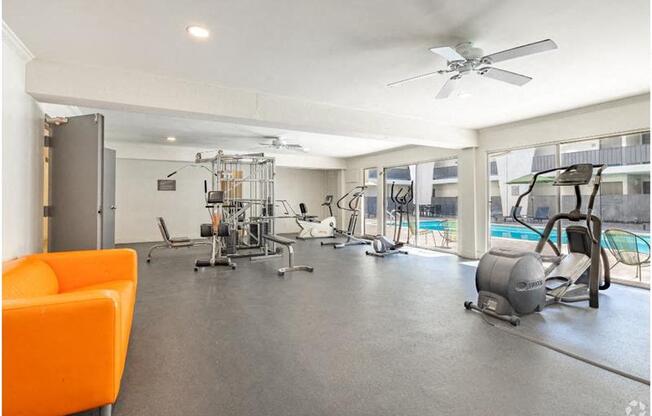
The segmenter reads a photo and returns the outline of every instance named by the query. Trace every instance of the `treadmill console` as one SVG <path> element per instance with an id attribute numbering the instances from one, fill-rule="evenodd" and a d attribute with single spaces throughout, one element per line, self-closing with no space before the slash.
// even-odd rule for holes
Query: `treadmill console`
<path id="1" fill-rule="evenodd" d="M 552 185 L 559 186 L 568 186 L 585 185 L 589 184 L 593 175 L 593 164 L 576 164 L 568 167 L 559 174 Z"/>

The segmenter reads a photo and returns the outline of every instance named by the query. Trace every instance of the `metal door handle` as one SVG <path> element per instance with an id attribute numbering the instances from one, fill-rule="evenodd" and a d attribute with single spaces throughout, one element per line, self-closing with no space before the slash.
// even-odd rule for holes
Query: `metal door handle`
<path id="1" fill-rule="evenodd" d="M 115 210 L 116 210 L 117 207 L 114 205 L 113 204 L 110 208 L 110 209 Z"/>

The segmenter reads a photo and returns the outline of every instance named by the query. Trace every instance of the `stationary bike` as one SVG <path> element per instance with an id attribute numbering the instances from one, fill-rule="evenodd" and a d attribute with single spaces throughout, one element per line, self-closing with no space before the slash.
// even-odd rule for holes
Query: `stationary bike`
<path id="1" fill-rule="evenodd" d="M 477 304 L 469 301 L 464 303 L 466 310 L 474 310 L 510 323 L 515 326 L 521 322 L 518 316 L 540 311 L 551 304 L 588 301 L 591 308 L 599 308 L 598 290 L 606 290 L 610 285 L 610 269 L 607 255 L 602 245 L 602 223 L 600 218 L 593 214 L 594 201 L 599 191 L 602 172 L 607 165 L 577 164 L 572 166 L 549 169 L 534 174 L 527 191 L 520 195 L 512 212 L 513 219 L 528 229 L 538 234 L 540 238 L 534 251 L 519 251 L 496 248 L 483 255 L 476 271 Z M 522 199 L 531 193 L 541 175 L 561 171 L 553 182 L 554 186 L 573 186 L 577 204 L 573 210 L 557 214 L 550 219 L 542 232 L 526 223 L 516 215 Z M 568 254 L 562 254 L 560 247 L 549 240 L 557 222 L 562 220 L 585 224 L 565 226 L 568 243 Z M 597 169 L 586 212 L 581 211 L 582 200 L 580 186 L 589 184 L 593 176 L 593 169 Z M 547 243 L 555 255 L 545 257 L 542 252 Z M 544 262 L 551 263 L 546 268 Z"/>
<path id="2" fill-rule="evenodd" d="M 324 202 L 320 205 L 327 207 L 329 212 L 329 216 L 320 221 L 316 221 L 316 216 L 309 216 L 304 203 L 300 203 L 299 206 L 301 214 L 297 216 L 296 221 L 300 228 L 299 234 L 296 238 L 301 240 L 317 238 L 333 238 L 336 230 L 336 219 L 333 214 L 331 205 L 333 199 L 333 195 L 326 195 Z"/>
<path id="3" fill-rule="evenodd" d="M 408 254 L 408 252 L 400 249 L 409 242 L 410 224 L 409 205 L 413 199 L 413 182 L 411 182 L 408 190 L 400 189 L 395 194 L 395 182 L 392 182 L 391 189 L 390 198 L 394 205 L 394 224 L 393 241 L 383 235 L 379 234 L 375 236 L 372 242 L 372 247 L 375 251 L 366 251 L 366 254 L 381 257 L 396 254 Z M 401 242 L 401 237 L 403 218 L 404 214 L 407 221 L 407 226 L 408 242 Z"/>

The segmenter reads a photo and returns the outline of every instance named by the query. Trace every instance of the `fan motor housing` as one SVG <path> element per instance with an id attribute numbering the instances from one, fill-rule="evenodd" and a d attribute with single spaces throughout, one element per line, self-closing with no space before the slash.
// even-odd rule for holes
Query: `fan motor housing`
<path id="1" fill-rule="evenodd" d="M 458 44 L 455 48 L 458 53 L 466 58 L 466 59 L 471 60 L 477 59 L 478 60 L 484 56 L 484 52 L 481 48 L 473 47 L 473 42 L 465 42 Z"/>

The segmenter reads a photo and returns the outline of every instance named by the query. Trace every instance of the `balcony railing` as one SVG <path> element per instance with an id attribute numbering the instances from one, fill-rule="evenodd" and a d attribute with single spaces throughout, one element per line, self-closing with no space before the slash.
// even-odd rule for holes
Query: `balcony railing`
<path id="1" fill-rule="evenodd" d="M 433 170 L 433 180 L 448 179 L 453 178 L 457 178 L 458 174 L 458 166 L 447 166 L 445 167 L 435 167 Z"/>
<path id="2" fill-rule="evenodd" d="M 562 166 L 564 166 L 581 163 L 602 163 L 611 166 L 617 166 L 643 164 L 650 163 L 650 144 L 648 144 L 598 149 L 564 153 L 562 155 Z M 541 155 L 533 157 L 532 166 L 532 172 L 536 172 L 548 169 L 555 168 L 556 155 Z"/>
<path id="3" fill-rule="evenodd" d="M 531 172 L 537 172 L 545 170 L 554 168 L 556 165 L 556 155 L 552 154 L 553 155 L 546 155 L 534 156 L 532 162 L 532 167 Z"/>
<path id="4" fill-rule="evenodd" d="M 411 180 L 411 174 L 409 168 L 393 168 L 386 170 L 386 181 L 399 180 L 404 180 L 408 181 Z"/>

